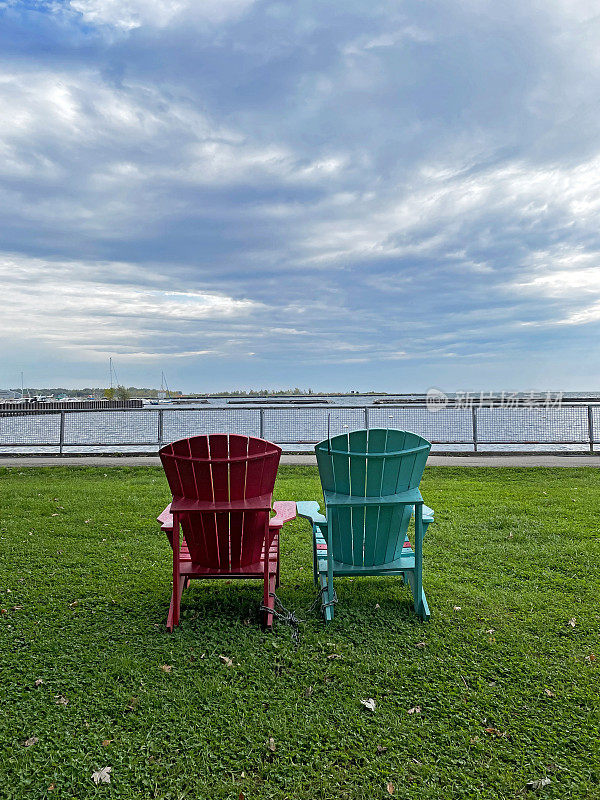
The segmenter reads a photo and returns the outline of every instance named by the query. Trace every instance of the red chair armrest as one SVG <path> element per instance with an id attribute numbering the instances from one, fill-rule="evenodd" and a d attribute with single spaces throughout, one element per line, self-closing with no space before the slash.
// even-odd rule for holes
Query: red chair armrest
<path id="1" fill-rule="evenodd" d="M 171 512 L 171 504 L 169 504 L 157 518 L 157 520 L 160 524 L 163 531 L 172 531 L 173 527 L 173 516 Z"/>
<path id="2" fill-rule="evenodd" d="M 285 522 L 296 518 L 296 504 L 292 501 L 276 501 L 273 505 L 276 515 L 269 520 L 269 528 L 281 528 Z"/>

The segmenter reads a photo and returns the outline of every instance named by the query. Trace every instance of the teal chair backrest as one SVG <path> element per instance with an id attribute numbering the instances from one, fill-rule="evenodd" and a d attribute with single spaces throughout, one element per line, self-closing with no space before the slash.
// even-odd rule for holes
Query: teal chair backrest
<path id="1" fill-rule="evenodd" d="M 327 502 L 327 492 L 357 498 L 381 498 L 382 502 L 344 506 L 327 504 L 327 517 L 334 560 L 347 565 L 360 566 L 374 566 L 386 564 L 400 556 L 412 513 L 412 506 L 391 501 L 390 496 L 418 488 L 432 443 L 414 433 L 392 429 L 371 429 L 351 432 L 333 437 L 318 444 L 315 448 L 322 487 Z"/>

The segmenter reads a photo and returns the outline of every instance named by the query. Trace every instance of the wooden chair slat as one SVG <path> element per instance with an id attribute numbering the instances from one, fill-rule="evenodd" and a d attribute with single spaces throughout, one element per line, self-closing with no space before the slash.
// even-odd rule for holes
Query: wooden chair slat
<path id="1" fill-rule="evenodd" d="M 249 461 L 247 465 L 246 480 L 246 497 L 256 496 L 261 494 L 262 478 L 264 467 L 264 459 Z M 249 455 L 264 454 L 267 448 L 267 443 L 259 439 L 249 439 L 248 452 Z"/>
<path id="2" fill-rule="evenodd" d="M 243 535 L 244 513 L 230 513 L 229 518 L 229 535 L 230 557 L 230 566 L 232 570 L 239 568 L 243 563 L 253 563 L 248 561 L 244 562 L 242 555 L 242 549 Z"/>
<path id="3" fill-rule="evenodd" d="M 334 484 L 334 491 L 346 494 L 350 494 L 350 458 L 347 453 L 348 449 L 346 440 L 345 453 L 335 451 L 332 455 Z M 337 444 L 337 448 L 340 448 L 340 444 Z"/>
<path id="4" fill-rule="evenodd" d="M 217 434 L 211 434 L 209 438 L 210 456 L 220 460 L 210 462 L 212 477 L 213 492 L 215 501 L 225 501 L 229 500 L 229 466 L 226 460 L 229 454 L 228 441 L 227 435 Z"/>
<path id="5" fill-rule="evenodd" d="M 218 557 L 219 561 L 218 566 L 220 570 L 225 570 L 231 568 L 230 549 L 230 512 L 220 512 L 215 514 L 216 522 L 216 528 L 218 552 Z M 232 512 L 232 515 L 236 515 L 238 512 Z"/>
<path id="6" fill-rule="evenodd" d="M 245 497 L 245 493 L 248 450 L 248 437 L 237 435 L 229 435 L 229 452 L 230 462 L 229 469 L 230 499 L 241 499 Z"/>
<path id="7" fill-rule="evenodd" d="M 381 496 L 382 492 L 383 459 L 367 459 L 366 484 L 366 496 L 372 497 Z M 383 429 L 372 429 L 368 431 L 367 453 L 385 451 L 387 436 L 387 430 Z"/>

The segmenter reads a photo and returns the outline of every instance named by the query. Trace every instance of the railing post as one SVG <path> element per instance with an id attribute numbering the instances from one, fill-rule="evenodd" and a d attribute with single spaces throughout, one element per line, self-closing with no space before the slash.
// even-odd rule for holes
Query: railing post
<path id="1" fill-rule="evenodd" d="M 473 404 L 472 409 L 472 430 L 473 440 L 474 452 L 477 452 L 478 448 L 477 420 L 476 408 Z"/>
<path id="2" fill-rule="evenodd" d="M 163 418 L 164 412 L 162 409 L 158 411 L 158 445 L 159 449 L 162 445 L 163 439 Z"/>
<path id="3" fill-rule="evenodd" d="M 60 421 L 59 444 L 59 454 L 63 455 L 64 444 L 65 422 L 65 412 L 64 410 L 60 412 Z"/>
<path id="4" fill-rule="evenodd" d="M 594 453 L 594 434 L 593 417 L 593 413 L 592 406 L 588 404 L 587 408 L 588 414 L 588 423 L 589 441 L 589 445 L 590 453 Z"/>
<path id="5" fill-rule="evenodd" d="M 260 421 L 259 436 L 260 438 L 264 438 L 264 410 L 262 407 L 260 410 Z"/>
<path id="6" fill-rule="evenodd" d="M 368 407 L 364 407 L 364 426 L 367 431 L 369 428 L 369 420 Z"/>

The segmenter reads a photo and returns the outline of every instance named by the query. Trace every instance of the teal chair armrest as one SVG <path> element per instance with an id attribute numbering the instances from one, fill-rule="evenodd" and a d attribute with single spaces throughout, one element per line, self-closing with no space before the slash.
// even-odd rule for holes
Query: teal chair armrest
<path id="1" fill-rule="evenodd" d="M 317 525 L 320 527 L 326 527 L 327 523 L 326 517 L 320 513 L 319 507 L 319 503 L 315 501 L 301 501 L 296 503 L 296 507 L 298 516 L 308 519 L 313 525 Z"/>
<path id="2" fill-rule="evenodd" d="M 424 504 L 423 507 L 423 523 L 429 523 L 434 522 L 434 511 L 430 508 Z"/>

